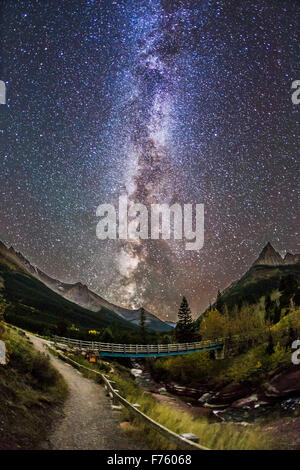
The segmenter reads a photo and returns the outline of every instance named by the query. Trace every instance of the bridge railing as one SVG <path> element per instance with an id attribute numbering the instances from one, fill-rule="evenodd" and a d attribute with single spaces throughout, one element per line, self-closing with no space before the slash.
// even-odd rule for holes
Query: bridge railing
<path id="1" fill-rule="evenodd" d="M 144 345 L 132 344 L 126 344 L 106 343 L 90 341 L 86 341 L 62 337 L 55 336 L 54 341 L 55 343 L 64 345 L 73 348 L 84 349 L 114 353 L 124 353 L 135 354 L 143 353 L 147 354 L 156 353 L 166 353 L 188 351 L 197 350 L 212 347 L 223 344 L 225 339 L 221 338 L 214 340 L 210 340 L 186 343 L 168 344 L 157 344 L 153 345 L 149 344 Z"/>

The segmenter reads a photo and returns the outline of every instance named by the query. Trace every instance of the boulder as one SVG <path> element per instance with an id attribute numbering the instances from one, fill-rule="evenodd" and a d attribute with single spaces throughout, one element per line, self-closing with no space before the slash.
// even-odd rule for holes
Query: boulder
<path id="1" fill-rule="evenodd" d="M 195 388 L 186 386 L 182 386 L 174 383 L 168 383 L 170 384 L 166 384 L 166 390 L 170 393 L 180 396 L 184 396 L 197 399 L 205 392 L 205 388 L 199 389 L 201 388 Z"/>
<path id="2" fill-rule="evenodd" d="M 198 400 L 198 402 L 203 404 L 205 403 L 209 403 L 209 402 L 213 397 L 214 396 L 211 392 L 207 392 L 203 394 Z"/>
<path id="3" fill-rule="evenodd" d="M 135 376 L 136 377 L 140 376 L 141 375 L 143 371 L 140 369 L 134 368 L 132 369 L 131 370 L 131 374 Z"/>
<path id="4" fill-rule="evenodd" d="M 274 376 L 269 382 L 270 386 L 271 385 L 274 396 L 281 396 L 283 397 L 292 394 L 300 394 L 300 367 L 293 367 L 286 371 L 280 373 Z"/>
<path id="5" fill-rule="evenodd" d="M 236 401 L 245 397 L 250 395 L 249 394 L 253 393 L 252 389 L 248 385 L 234 384 L 229 384 L 224 387 L 219 389 L 218 392 L 213 395 L 206 404 L 207 405 L 218 408 L 221 407 L 229 406 Z"/>

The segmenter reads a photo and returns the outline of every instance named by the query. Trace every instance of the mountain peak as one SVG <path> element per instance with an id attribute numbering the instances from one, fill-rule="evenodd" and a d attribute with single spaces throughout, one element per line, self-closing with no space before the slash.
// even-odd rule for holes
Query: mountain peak
<path id="1" fill-rule="evenodd" d="M 264 248 L 265 249 L 270 248 L 274 250 L 275 251 L 271 243 L 269 242 L 271 241 L 268 241 Z"/>
<path id="2" fill-rule="evenodd" d="M 273 253 L 271 254 L 277 253 L 272 244 L 268 241 L 266 245 L 264 247 L 261 253 Z"/>
<path id="3" fill-rule="evenodd" d="M 256 261 L 252 264 L 255 265 L 262 265 L 275 266 L 284 264 L 284 262 L 281 256 L 274 248 L 270 242 L 268 242 L 263 249 L 260 254 Z"/>
<path id="4" fill-rule="evenodd" d="M 300 262 L 300 254 L 293 254 L 289 252 L 287 252 L 284 258 L 284 264 L 299 264 Z"/>

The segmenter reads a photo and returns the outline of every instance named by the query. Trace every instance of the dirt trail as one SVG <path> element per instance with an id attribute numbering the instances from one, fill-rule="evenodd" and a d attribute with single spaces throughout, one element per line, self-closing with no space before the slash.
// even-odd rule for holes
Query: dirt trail
<path id="1" fill-rule="evenodd" d="M 91 380 L 87 379 L 78 371 L 54 356 L 47 350 L 53 365 L 61 374 L 64 378 L 69 388 L 69 395 L 66 401 L 63 411 L 64 416 L 55 429 L 50 434 L 47 442 L 42 445 L 42 449 L 65 450 L 133 450 L 139 448 L 120 428 L 118 416 L 119 411 L 112 411 L 109 398 L 106 396 L 104 388 Z M 39 338 L 30 335 L 30 339 L 38 350 L 45 353 L 47 342 Z"/>

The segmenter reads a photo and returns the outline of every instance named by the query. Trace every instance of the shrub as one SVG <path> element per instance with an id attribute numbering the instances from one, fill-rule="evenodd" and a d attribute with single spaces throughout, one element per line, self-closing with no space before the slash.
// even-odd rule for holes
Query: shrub
<path id="1" fill-rule="evenodd" d="M 38 353 L 34 358 L 32 368 L 32 375 L 38 382 L 41 387 L 55 385 L 58 379 L 59 375 L 55 369 L 50 365 L 50 361 L 49 357 L 44 354 Z"/>

